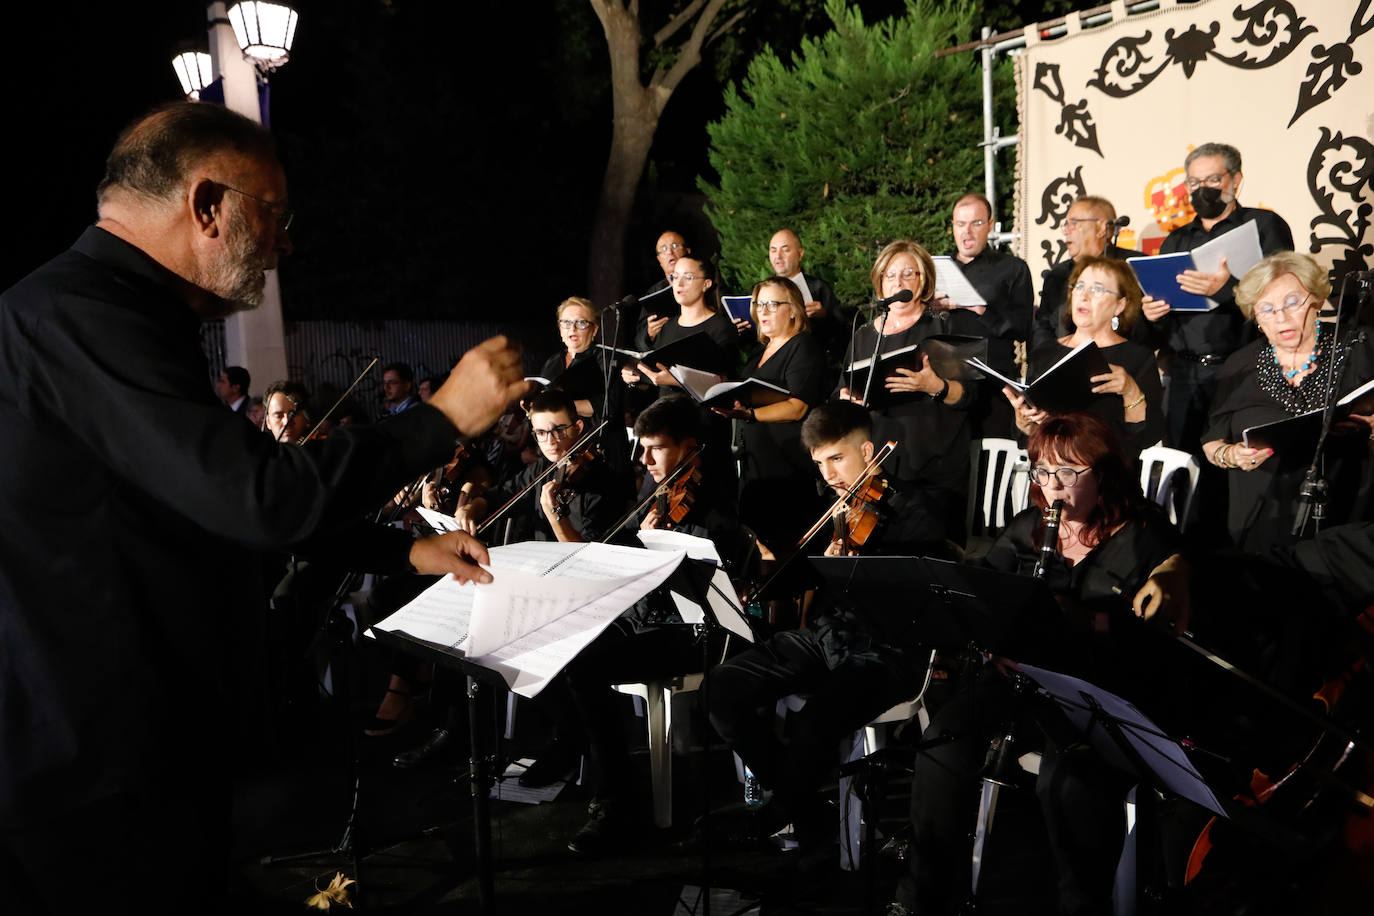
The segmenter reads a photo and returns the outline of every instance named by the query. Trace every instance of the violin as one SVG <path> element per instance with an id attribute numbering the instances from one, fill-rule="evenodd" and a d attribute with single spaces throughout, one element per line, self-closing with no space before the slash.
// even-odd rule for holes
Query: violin
<path id="1" fill-rule="evenodd" d="M 570 503 L 586 480 L 595 464 L 602 457 L 599 448 L 594 445 L 589 445 L 580 451 L 566 455 L 558 466 L 553 478 L 557 485 L 554 496 L 554 515 L 556 519 L 561 520 L 567 517 Z"/>
<path id="2" fill-rule="evenodd" d="M 430 476 L 428 482 L 433 483 L 436 489 L 436 499 L 438 506 L 447 506 L 452 496 L 452 487 L 466 475 L 469 464 L 476 455 L 468 444 L 458 443 L 455 447 L 454 455 L 448 463 L 436 469 Z"/>
<path id="3" fill-rule="evenodd" d="M 874 472 L 862 479 L 842 497 L 844 507 L 834 509 L 832 513 L 832 547 L 836 547 L 843 556 L 857 551 L 870 539 L 880 522 L 879 507 L 890 490 L 886 477 L 879 474 L 880 469 L 875 467 Z"/>
<path id="4" fill-rule="evenodd" d="M 654 495 L 653 509 L 655 517 L 655 529 L 673 529 L 687 517 L 691 510 L 696 494 L 696 490 L 702 479 L 701 471 L 694 456 L 686 464 L 690 462 L 690 471 L 684 473 L 669 486 L 660 488 Z"/>
<path id="5" fill-rule="evenodd" d="M 571 447 L 566 454 L 519 491 L 488 517 L 478 528 L 476 533 L 478 537 L 513 506 L 555 474 L 562 473 L 562 468 L 585 453 L 593 450 L 592 444 L 608 422 L 604 420 L 588 432 Z"/>

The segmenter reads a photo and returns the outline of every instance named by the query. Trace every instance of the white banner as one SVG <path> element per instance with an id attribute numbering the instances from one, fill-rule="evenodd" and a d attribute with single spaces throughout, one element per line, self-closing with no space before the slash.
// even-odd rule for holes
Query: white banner
<path id="1" fill-rule="evenodd" d="M 1017 68 L 1019 123 L 1016 222 L 1021 234 L 1017 252 L 1031 265 L 1038 291 L 1040 274 L 1065 256 L 1061 228 L 1072 199 L 1081 194 L 1103 195 L 1131 222 L 1117 243 L 1154 254 L 1167 232 L 1193 219 L 1182 165 L 1187 152 L 1205 142 L 1229 143 L 1243 154 L 1240 204 L 1276 210 L 1291 226 L 1296 246 L 1339 275 L 1374 264 L 1370 225 L 1374 199 L 1374 0 L 1207 0 L 1186 4 L 1163 0 L 1156 11 L 1120 18 L 1125 4 L 1115 4 L 1118 19 L 1092 29 L 1071 28 L 1066 38 L 1039 42 L 1033 26 Z"/>

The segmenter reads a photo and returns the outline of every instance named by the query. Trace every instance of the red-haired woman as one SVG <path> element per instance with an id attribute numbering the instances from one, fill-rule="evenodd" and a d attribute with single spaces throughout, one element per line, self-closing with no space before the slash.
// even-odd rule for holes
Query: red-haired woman
<path id="1" fill-rule="evenodd" d="M 1147 698 L 1138 647 L 1156 637 L 1131 618 L 1130 599 L 1139 592 L 1155 595 L 1145 617 L 1160 609 L 1159 593 L 1141 589 L 1155 573 L 1151 588 L 1175 568 L 1180 536 L 1160 510 L 1142 497 L 1136 476 L 1110 425 L 1086 412 L 1047 416 L 1029 439 L 1036 505 L 1015 517 L 983 562 L 1000 571 L 1031 575 L 1046 531 L 1041 508 L 1063 500 L 1056 545 L 1044 578 L 1064 608 L 1063 618 L 1053 626 L 1053 656 L 1022 656 L 1020 660 L 1071 673 L 1139 702 Z M 1016 708 L 1003 666 L 989 663 L 966 677 L 945 706 L 938 710 L 925 737 L 947 739 L 916 758 L 912 795 L 913 842 L 911 852 L 915 912 L 947 913 L 967 896 L 979 772 L 992 737 L 1001 735 Z M 1092 751 L 1083 735 L 1049 702 L 1031 699 L 1018 715 L 1018 752 L 1042 750 L 1041 768 L 1034 781 L 1058 875 L 1059 913 L 1110 912 L 1113 878 L 1124 835 L 1123 794 L 1139 777 L 1117 770 Z"/>

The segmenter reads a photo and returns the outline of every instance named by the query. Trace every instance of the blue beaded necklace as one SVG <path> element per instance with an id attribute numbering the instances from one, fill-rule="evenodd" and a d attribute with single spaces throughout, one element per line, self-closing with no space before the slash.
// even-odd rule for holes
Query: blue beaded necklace
<path id="1" fill-rule="evenodd" d="M 1273 358 L 1285 378 L 1291 381 L 1301 373 L 1306 371 L 1313 366 L 1320 348 L 1321 328 L 1320 323 L 1318 323 L 1312 351 L 1300 367 L 1296 367 L 1290 370 L 1283 368 L 1276 348 L 1270 347 Z"/>

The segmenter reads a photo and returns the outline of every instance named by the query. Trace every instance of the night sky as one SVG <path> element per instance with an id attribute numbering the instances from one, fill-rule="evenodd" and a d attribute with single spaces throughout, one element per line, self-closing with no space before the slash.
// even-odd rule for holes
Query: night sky
<path id="1" fill-rule="evenodd" d="M 438 2 L 414 0 L 304 0 L 292 60 L 272 78 L 272 122 L 286 164 L 297 221 L 292 232 L 297 251 L 281 268 L 287 320 L 310 318 L 463 318 L 546 314 L 561 298 L 585 292 L 586 241 L 609 142 L 610 104 L 604 38 L 585 0 Z M 130 3 L 45 3 L 25 14 L 37 21 L 26 34 L 11 34 L 10 77 L 12 103 L 9 161 L 17 165 L 7 183 L 11 208 L 0 288 L 5 288 L 69 245 L 94 218 L 94 193 L 108 148 L 123 124 L 157 104 L 182 97 L 170 60 L 185 42 L 205 47 L 205 7 L 196 0 L 136 0 Z M 707 231 L 694 181 L 706 166 L 706 123 L 721 114 L 719 73 L 742 75 L 743 60 L 733 69 L 711 59 L 684 82 L 663 116 L 630 232 L 625 290 L 640 290 L 657 276 L 649 249 L 661 226 L 681 224 Z M 797 23 L 785 3 L 765 4 L 743 33 L 745 40 L 793 48 L 803 31 L 821 30 L 823 19 Z M 901 10 L 901 0 L 872 0 L 862 5 L 874 17 Z"/>

